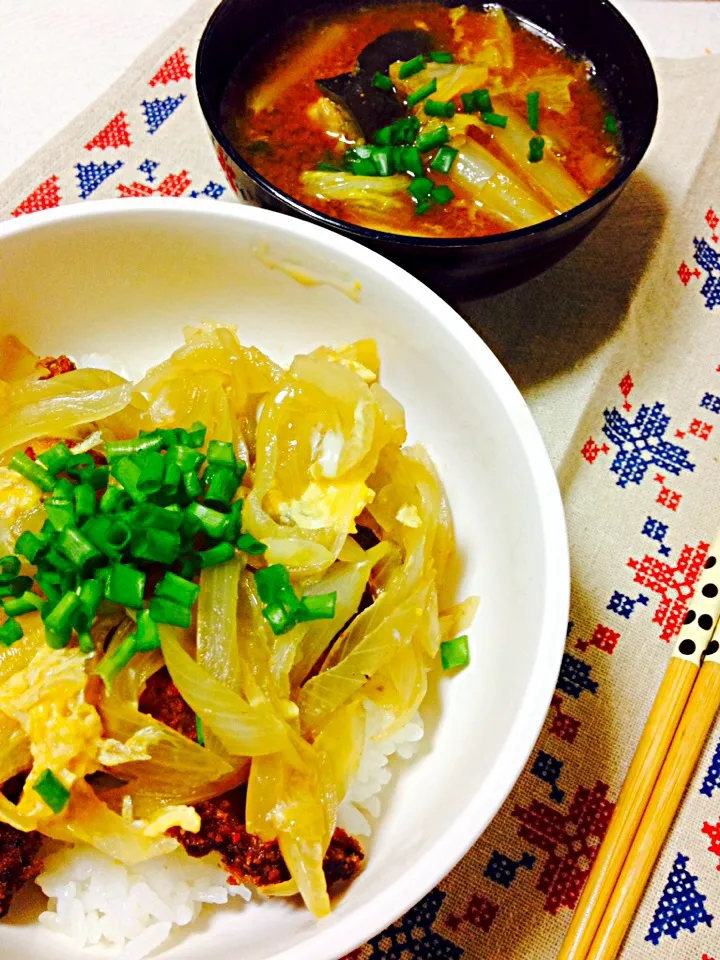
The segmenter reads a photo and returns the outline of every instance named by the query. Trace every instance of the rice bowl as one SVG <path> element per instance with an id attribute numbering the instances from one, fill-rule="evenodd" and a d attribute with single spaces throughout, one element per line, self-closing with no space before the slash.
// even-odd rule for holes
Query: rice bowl
<path id="1" fill-rule="evenodd" d="M 339 344 L 366 334 L 377 337 L 388 384 L 408 407 L 411 438 L 427 440 L 448 489 L 463 552 L 463 579 L 457 594 L 480 593 L 484 601 L 470 640 L 494 634 L 508 637 L 506 647 L 477 641 L 470 670 L 441 687 L 425 718 L 430 728 L 415 759 L 396 777 L 372 842 L 368 865 L 329 918 L 317 926 L 283 903 L 251 903 L 239 913 L 213 914 L 209 931 L 172 949 L 170 956 L 192 956 L 200 944 L 228 957 L 240 943 L 247 957 L 332 958 L 353 948 L 411 905 L 454 864 L 503 800 L 529 751 L 549 701 L 561 653 L 567 600 L 567 557 L 559 498 L 546 457 L 526 409 L 499 366 L 452 311 L 404 274 L 373 255 L 309 227 L 256 211 L 219 209 L 206 203 L 100 204 L 82 211 L 68 211 L 3 228 L 0 258 L 6 279 L 0 303 L 4 315 L 43 351 L 112 354 L 137 376 L 177 345 L 180 327 L 203 318 L 236 324 L 245 339 L 268 349 L 279 342 L 291 356 L 327 339 Z M 0 943 L 22 958 L 51 944 L 37 928 L 10 925 L 0 927 Z M 92 246 L 96 267 L 93 282 L 82 291 L 70 282 L 73 263 L 79 263 Z M 42 312 L 45 282 L 52 284 L 58 321 L 51 332 L 43 328 Z M 252 252 L 267 242 L 279 270 L 262 266 Z M 134 322 L 132 347 L 126 350 L 116 331 L 126 330 Z M 360 281 L 360 304 L 354 304 L 342 290 Z M 142 246 L 155 252 L 151 271 L 138 258 Z M 471 770 L 459 763 L 471 748 L 477 760 Z M 53 939 L 53 956 L 71 956 Z M 88 326 L 91 317 L 103 317 L 102 325 Z M 291 273 L 305 275 L 302 289 Z M 435 790 L 421 790 L 428 777 Z M 474 730 L 487 732 L 479 742 Z"/>

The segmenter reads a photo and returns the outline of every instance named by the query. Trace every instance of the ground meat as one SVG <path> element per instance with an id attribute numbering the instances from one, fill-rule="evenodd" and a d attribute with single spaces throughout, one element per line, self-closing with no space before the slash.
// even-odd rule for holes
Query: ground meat
<path id="1" fill-rule="evenodd" d="M 173 683 L 166 667 L 151 676 L 139 701 L 140 710 L 192 740 L 197 742 L 197 723 L 195 714 L 181 696 L 177 688 Z"/>
<path id="2" fill-rule="evenodd" d="M 42 380 L 50 379 L 56 376 L 76 370 L 77 368 L 73 361 L 63 354 L 57 357 L 50 356 L 40 359 L 36 364 L 36 368 L 46 370 L 47 374 L 38 378 Z"/>
<path id="3" fill-rule="evenodd" d="M 37 832 L 25 833 L 0 822 L 0 919 L 7 914 L 13 898 L 25 883 L 39 874 L 42 864 L 38 859 L 38 855 L 42 841 L 41 835 Z M 2 791 L 8 799 L 16 803 L 23 787 L 25 776 L 7 782 Z"/>
<path id="4" fill-rule="evenodd" d="M 279 848 L 277 841 L 264 842 L 247 831 L 245 825 L 245 788 L 239 788 L 222 796 L 196 805 L 202 822 L 201 831 L 194 835 L 175 827 L 171 832 L 191 856 L 202 857 L 212 852 L 218 852 L 231 876 L 238 882 L 248 882 L 256 886 L 265 886 L 290 880 L 290 875 Z M 323 866 L 328 886 L 351 879 L 358 871 L 364 856 L 360 843 L 340 829 L 336 829 L 325 857 Z"/>

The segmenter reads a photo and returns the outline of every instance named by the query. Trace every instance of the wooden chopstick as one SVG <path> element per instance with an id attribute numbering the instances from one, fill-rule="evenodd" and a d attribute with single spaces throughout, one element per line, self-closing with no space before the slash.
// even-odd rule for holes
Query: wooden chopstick
<path id="1" fill-rule="evenodd" d="M 590 953 L 604 918 L 615 887 L 670 749 L 697 679 L 702 654 L 720 618 L 720 530 L 714 540 L 690 605 L 686 620 L 676 641 L 668 667 L 660 686 L 618 799 L 614 813 L 569 926 L 557 960 L 588 960 L 591 956 L 608 960 L 614 953 Z"/>
<path id="2" fill-rule="evenodd" d="M 720 705 L 720 643 L 713 638 L 692 691 L 619 877 L 588 954 L 588 960 L 613 960 L 617 956 L 683 797 L 686 788 L 693 774 Z"/>

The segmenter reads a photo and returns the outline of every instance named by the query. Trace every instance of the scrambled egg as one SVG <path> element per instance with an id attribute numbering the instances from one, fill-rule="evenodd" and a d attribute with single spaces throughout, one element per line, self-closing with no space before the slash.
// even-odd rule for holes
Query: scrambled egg
<path id="1" fill-rule="evenodd" d="M 356 532 L 355 519 L 374 498 L 374 492 L 361 481 L 324 484 L 311 482 L 305 490 L 300 498 L 293 501 L 277 503 L 277 511 L 280 518 L 284 523 L 293 523 L 303 529 L 313 529 L 333 528 L 339 532 L 352 533 Z"/>
<path id="2" fill-rule="evenodd" d="M 0 549 L 6 554 L 12 552 L 15 541 L 20 533 L 15 531 L 15 524 L 26 514 L 37 508 L 41 501 L 40 491 L 36 486 L 18 474 L 4 467 L 0 467 Z"/>

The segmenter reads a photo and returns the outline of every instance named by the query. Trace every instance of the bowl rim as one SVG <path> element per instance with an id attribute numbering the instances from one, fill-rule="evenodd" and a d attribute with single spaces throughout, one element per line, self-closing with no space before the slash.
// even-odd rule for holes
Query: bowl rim
<path id="1" fill-rule="evenodd" d="M 78 221 L 92 225 L 95 220 L 158 220 L 189 217 L 204 220 L 246 221 L 259 227 L 270 226 L 306 242 L 311 248 L 341 253 L 384 277 L 421 306 L 466 353 L 489 382 L 516 431 L 540 504 L 540 527 L 544 543 L 545 597 L 534 664 L 520 708 L 510 728 L 502 751 L 466 808 L 452 824 L 444 824 L 429 849 L 403 874 L 377 895 L 330 927 L 320 921 L 312 936 L 299 944 L 272 955 L 271 960 L 336 960 L 374 937 L 410 909 L 447 876 L 478 839 L 507 798 L 521 774 L 543 726 L 555 686 L 564 650 L 570 597 L 570 561 L 564 512 L 558 482 L 540 432 L 522 395 L 499 360 L 455 310 L 410 273 L 360 243 L 312 223 L 262 208 L 201 198 L 129 198 L 92 201 L 89 205 L 72 204 L 0 223 L 0 258 L 3 241 Z"/>
<path id="2" fill-rule="evenodd" d="M 610 202 L 624 186 L 647 152 L 656 126 L 658 111 L 658 86 L 651 59 L 636 30 L 625 16 L 608 0 L 588 0 L 600 8 L 607 10 L 635 46 L 635 62 L 643 70 L 648 87 L 648 94 L 641 120 L 641 135 L 634 151 L 624 159 L 619 170 L 610 182 L 582 203 L 563 213 L 534 225 L 493 235 L 477 237 L 418 237 L 367 228 L 333 217 L 306 204 L 280 189 L 258 172 L 235 147 L 224 132 L 218 113 L 212 108 L 204 79 L 211 63 L 210 52 L 211 37 L 216 23 L 237 0 L 220 0 L 205 26 L 198 47 L 195 63 L 195 86 L 202 113 L 213 140 L 245 175 L 296 215 L 358 239 L 395 245 L 399 248 L 412 247 L 450 251 L 454 249 L 491 247 L 509 240 L 524 239 L 540 236 Z M 509 9 L 513 0 L 507 0 Z"/>

